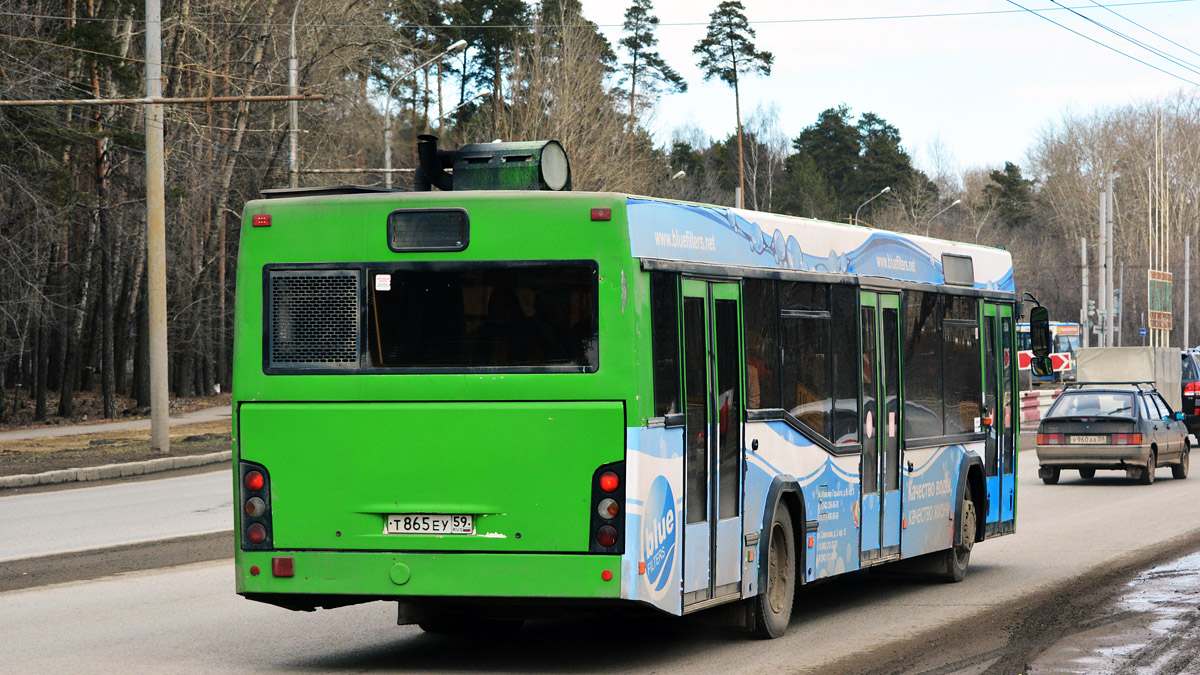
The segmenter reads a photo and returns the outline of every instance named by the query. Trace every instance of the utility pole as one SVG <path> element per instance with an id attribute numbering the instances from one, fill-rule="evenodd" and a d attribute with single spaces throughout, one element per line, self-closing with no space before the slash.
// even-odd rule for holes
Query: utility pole
<path id="1" fill-rule="evenodd" d="M 289 187 L 298 188 L 298 172 L 299 168 L 298 151 L 298 102 L 294 97 L 289 103 Z M 297 0 L 292 16 L 288 65 L 288 76 L 289 96 L 298 97 L 298 60 L 296 52 L 296 39 L 295 26 L 298 12 L 302 0 Z"/>
<path id="2" fill-rule="evenodd" d="M 1184 270 L 1184 339 L 1183 348 L 1188 350 L 1190 343 L 1190 238 L 1189 234 L 1185 239 Z"/>
<path id="3" fill-rule="evenodd" d="M 147 183 L 147 239 L 148 295 L 151 409 L 151 447 L 164 454 L 169 453 L 169 406 L 166 316 L 165 175 L 164 128 L 163 107 L 158 104 L 146 105 L 145 116 Z M 149 99 L 162 98 L 161 52 L 161 0 L 146 0 L 146 94 Z"/>
<path id="4" fill-rule="evenodd" d="M 1082 335 L 1082 347 L 1091 347 L 1090 328 L 1090 323 L 1088 311 L 1089 301 L 1089 272 L 1087 256 L 1087 241 L 1085 237 L 1081 237 L 1081 258 L 1082 298 L 1080 316 L 1080 324 Z"/>
<path id="5" fill-rule="evenodd" d="M 1113 204 L 1113 178 L 1111 174 L 1106 179 L 1105 202 L 1105 235 L 1107 243 L 1107 258 L 1105 262 L 1105 289 L 1109 312 L 1106 318 L 1105 334 L 1107 346 L 1115 346 L 1115 315 L 1117 311 L 1114 290 L 1114 263 L 1115 241 L 1113 234 L 1114 211 Z"/>
<path id="6" fill-rule="evenodd" d="M 1104 332 L 1106 323 L 1105 317 L 1108 312 L 1106 286 L 1106 277 L 1105 266 L 1107 261 L 1106 248 L 1107 244 L 1106 235 L 1106 219 L 1105 212 L 1106 204 L 1105 195 L 1102 191 L 1099 197 L 1098 260 L 1097 321 L 1099 329 L 1098 347 L 1108 347 L 1106 336 Z"/>
<path id="7" fill-rule="evenodd" d="M 1117 333 L 1117 346 L 1123 346 L 1123 325 L 1124 309 L 1126 306 L 1126 297 L 1124 291 L 1124 262 L 1120 263 L 1119 282 L 1119 286 L 1121 302 L 1121 311 L 1118 316 Z"/>

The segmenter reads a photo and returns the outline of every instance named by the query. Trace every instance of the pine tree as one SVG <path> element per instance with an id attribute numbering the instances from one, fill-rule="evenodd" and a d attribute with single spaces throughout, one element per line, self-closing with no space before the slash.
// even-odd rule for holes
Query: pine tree
<path id="1" fill-rule="evenodd" d="M 658 41 L 654 34 L 659 22 L 658 18 L 650 13 L 653 7 L 651 0 L 634 0 L 633 4 L 626 10 L 623 28 L 627 35 L 619 41 L 629 54 L 629 61 L 621 66 L 629 81 L 629 132 L 632 156 L 632 144 L 637 124 L 636 103 L 639 83 L 644 83 L 647 97 L 652 96 L 659 85 L 672 92 L 682 93 L 687 91 L 687 84 L 681 76 L 665 62 L 657 51 L 653 50 Z"/>
<path id="2" fill-rule="evenodd" d="M 463 36 L 474 49 L 478 50 L 479 74 L 489 76 L 492 90 L 490 101 L 492 108 L 492 136 L 496 135 L 499 125 L 499 107 L 503 105 L 502 88 L 502 78 L 505 68 L 510 65 L 513 47 L 528 21 L 528 8 L 522 0 L 461 0 L 462 11 L 456 18 L 462 22 Z"/>
<path id="3" fill-rule="evenodd" d="M 710 23 L 705 37 L 693 48 L 693 53 L 700 56 L 699 66 L 705 75 L 705 80 L 717 77 L 733 88 L 735 95 L 735 110 L 737 114 L 739 187 L 744 189 L 744 174 L 742 144 L 742 127 L 740 117 L 739 80 L 742 75 L 758 73 L 769 77 L 773 60 L 773 53 L 757 50 L 751 40 L 756 34 L 745 17 L 743 4 L 737 0 L 724 0 L 710 16 Z"/>

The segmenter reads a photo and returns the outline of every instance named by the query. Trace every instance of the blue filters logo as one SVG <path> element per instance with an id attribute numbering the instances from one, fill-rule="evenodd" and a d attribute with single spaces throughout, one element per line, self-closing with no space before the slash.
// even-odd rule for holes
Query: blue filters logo
<path id="1" fill-rule="evenodd" d="M 677 536 L 677 528 L 675 506 L 672 490 L 667 479 L 660 475 L 652 483 L 646 502 L 642 536 L 647 580 L 656 596 L 666 588 L 672 575 Z"/>

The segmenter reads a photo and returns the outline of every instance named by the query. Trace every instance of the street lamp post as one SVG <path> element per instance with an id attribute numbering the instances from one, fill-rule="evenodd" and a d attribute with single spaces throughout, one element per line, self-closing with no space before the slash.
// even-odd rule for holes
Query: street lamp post
<path id="1" fill-rule="evenodd" d="M 859 223 L 858 215 L 863 207 L 875 199 L 891 190 L 890 186 L 886 186 L 879 192 L 861 204 L 859 206 L 856 210 L 854 216 L 854 223 L 857 224 Z"/>
<path id="2" fill-rule="evenodd" d="M 384 140 L 385 187 L 392 188 L 391 155 L 391 119 L 390 110 L 392 98 L 396 86 L 408 76 L 451 53 L 464 49 L 467 45 L 466 40 L 458 40 L 442 52 L 399 76 L 395 78 L 388 89 L 385 104 L 385 117 Z"/>
<path id="3" fill-rule="evenodd" d="M 925 226 L 925 236 L 929 235 L 931 223 L 939 216 L 947 211 L 961 203 L 962 199 L 957 199 L 950 204 L 933 215 L 927 222 Z"/>
<path id="4" fill-rule="evenodd" d="M 448 111 L 438 116 L 435 121 L 439 123 L 438 129 L 438 133 L 443 136 L 445 120 L 458 111 L 468 105 L 474 102 L 485 98 L 491 95 L 491 91 L 484 91 L 467 99 Z"/>
<path id="5" fill-rule="evenodd" d="M 449 117 L 462 108 L 476 101 L 491 95 L 491 91 L 484 91 L 464 101 L 457 106 L 441 115 L 434 121 L 440 122 L 439 129 L 444 125 L 443 120 Z"/>

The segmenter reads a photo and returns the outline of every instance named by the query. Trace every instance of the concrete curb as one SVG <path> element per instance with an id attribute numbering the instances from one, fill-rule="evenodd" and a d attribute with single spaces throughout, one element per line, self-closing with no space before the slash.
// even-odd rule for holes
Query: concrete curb
<path id="1" fill-rule="evenodd" d="M 36 474 L 22 474 L 11 476 L 0 477 L 0 490 L 24 487 L 99 480 L 140 475 L 231 461 L 231 450 L 207 454 L 166 457 L 134 462 L 104 465 L 84 468 L 73 468 L 50 471 Z"/>

